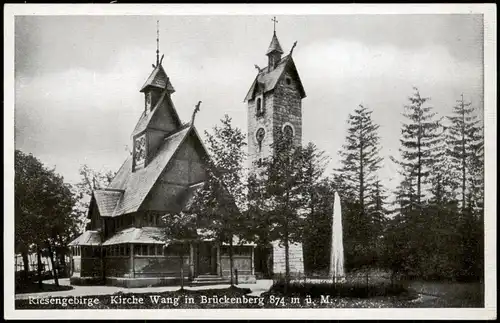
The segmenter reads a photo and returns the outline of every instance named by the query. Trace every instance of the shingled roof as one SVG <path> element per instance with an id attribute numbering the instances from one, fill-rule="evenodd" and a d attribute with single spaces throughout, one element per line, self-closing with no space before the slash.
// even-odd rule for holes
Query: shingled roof
<path id="1" fill-rule="evenodd" d="M 128 228 L 116 233 L 108 239 L 103 243 L 104 246 L 111 245 L 127 243 L 135 243 L 158 244 L 164 244 L 164 233 L 162 228 L 158 227 L 145 227 L 139 228 L 131 227 L 133 228 Z"/>
<path id="2" fill-rule="evenodd" d="M 169 109 L 170 114 L 179 127 L 182 123 L 178 114 L 169 95 L 167 95 L 167 91 L 164 90 L 158 101 L 153 109 L 150 113 L 143 112 L 132 133 L 132 136 L 139 134 L 145 130 L 149 125 L 153 119 L 154 115 L 158 112 L 163 105 L 164 107 L 164 101 L 167 101 L 167 109 Z"/>
<path id="3" fill-rule="evenodd" d="M 115 208 L 111 216 L 117 216 L 123 214 L 137 211 L 145 198 L 150 191 L 162 172 L 165 168 L 193 128 L 189 123 L 177 131 L 166 138 L 160 147 L 152 160 L 148 163 L 146 167 L 132 171 L 132 156 L 128 157 L 108 187 L 108 188 L 113 189 L 123 190 L 124 192 L 119 199 Z"/>
<path id="4" fill-rule="evenodd" d="M 104 217 L 108 217 L 112 215 L 117 203 L 123 194 L 125 192 L 118 190 L 95 190 L 93 193 L 100 215 Z"/>
<path id="5" fill-rule="evenodd" d="M 245 102 L 246 101 L 253 99 L 255 95 L 256 90 L 261 91 L 265 93 L 274 90 L 279 81 L 286 70 L 289 69 L 295 74 L 298 81 L 298 85 L 301 96 L 303 98 L 306 96 L 305 91 L 302 85 L 299 75 L 292 58 L 289 54 L 280 60 L 277 65 L 275 69 L 270 69 L 268 65 L 259 72 L 251 86 L 245 98 Z"/>
<path id="6" fill-rule="evenodd" d="M 269 47 L 266 53 L 267 54 L 268 54 L 275 51 L 281 53 L 281 54 L 284 53 L 276 35 L 276 33 L 274 33 Z"/>
<path id="7" fill-rule="evenodd" d="M 148 78 L 142 87 L 140 91 L 140 92 L 144 92 L 148 87 L 156 87 L 161 89 L 165 89 L 171 93 L 175 92 L 175 90 L 172 85 L 169 78 L 166 73 L 161 64 L 158 64 Z"/>
<path id="8" fill-rule="evenodd" d="M 100 245 L 101 241 L 101 239 L 98 231 L 94 231 L 88 230 L 72 241 L 67 245 L 72 246 L 96 246 Z"/>

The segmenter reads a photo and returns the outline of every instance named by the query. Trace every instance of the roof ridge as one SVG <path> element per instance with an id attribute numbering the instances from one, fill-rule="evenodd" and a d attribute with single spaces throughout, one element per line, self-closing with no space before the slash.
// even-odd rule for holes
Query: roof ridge
<path id="1" fill-rule="evenodd" d="M 118 192 L 123 193 L 126 191 L 122 189 L 108 188 L 104 188 L 103 191 Z"/>
<path id="2" fill-rule="evenodd" d="M 204 184 L 206 181 L 200 181 L 200 182 L 189 185 L 189 188 L 192 188 L 197 186 L 200 185 Z"/>
<path id="3" fill-rule="evenodd" d="M 184 130 L 189 127 L 190 123 L 186 124 L 184 124 L 180 127 L 177 129 L 170 132 L 165 135 L 164 140 L 170 139 L 173 136 L 177 135 Z"/>
<path id="4" fill-rule="evenodd" d="M 146 113 L 146 111 L 143 111 L 132 132 L 132 137 L 136 136 L 146 130 L 154 115 L 159 109 L 166 97 L 168 92 L 165 88 L 161 93 L 160 97 L 153 108 L 150 112 L 151 113 Z M 142 129 L 137 130 L 141 122 L 145 117 L 147 120 Z"/>

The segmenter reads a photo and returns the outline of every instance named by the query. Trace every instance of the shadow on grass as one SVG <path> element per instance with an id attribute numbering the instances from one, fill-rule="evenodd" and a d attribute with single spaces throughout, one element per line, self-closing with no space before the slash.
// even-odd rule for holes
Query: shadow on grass
<path id="1" fill-rule="evenodd" d="M 31 282 L 27 283 L 21 284 L 16 285 L 15 292 L 15 294 L 38 293 L 50 292 L 61 291 L 65 291 L 75 289 L 71 286 L 65 285 L 60 285 L 58 286 L 54 284 L 49 284 L 43 283 L 40 288 L 39 284 L 36 282 Z"/>

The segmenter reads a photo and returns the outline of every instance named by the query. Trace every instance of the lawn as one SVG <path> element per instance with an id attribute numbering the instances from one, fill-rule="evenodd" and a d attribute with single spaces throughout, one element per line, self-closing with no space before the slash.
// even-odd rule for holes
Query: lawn
<path id="1" fill-rule="evenodd" d="M 437 307 L 460 308 L 480 308 L 484 307 L 484 284 L 480 282 L 469 283 L 447 282 L 414 281 L 409 283 L 410 288 L 421 294 L 424 296 L 424 300 L 419 307 Z"/>

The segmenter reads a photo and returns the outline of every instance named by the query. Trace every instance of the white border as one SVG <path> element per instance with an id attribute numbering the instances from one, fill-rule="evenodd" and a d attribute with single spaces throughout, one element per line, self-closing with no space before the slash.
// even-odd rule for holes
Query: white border
<path id="1" fill-rule="evenodd" d="M 239 4 L 158 4 L 152 5 L 126 4 L 76 4 L 66 5 L 44 4 L 5 4 L 4 9 L 4 139 L 4 226 L 9 234 L 4 234 L 4 317 L 8 319 L 51 318 L 83 318 L 88 319 L 103 318 L 152 319 L 185 318 L 199 319 L 222 318 L 247 319 L 254 318 L 283 318 L 298 319 L 302 318 L 349 319 L 406 319 L 410 318 L 421 319 L 496 319 L 496 311 L 496 162 L 496 15 L 495 4 L 343 4 L 339 5 L 327 4 L 287 4 L 283 5 Z M 14 133 L 14 61 L 14 16 L 19 15 L 191 15 L 273 15 L 382 14 L 413 14 L 480 13 L 484 14 L 484 46 L 485 139 L 485 201 L 486 205 L 485 220 L 485 309 L 479 309 L 288 309 L 247 310 L 243 309 L 219 310 L 118 310 L 14 310 L 14 283 L 13 258 L 14 244 L 13 233 Z"/>

